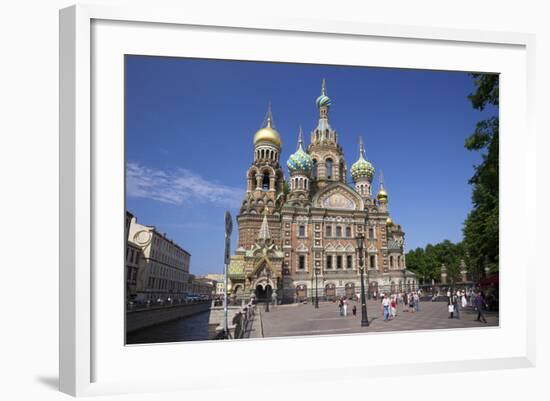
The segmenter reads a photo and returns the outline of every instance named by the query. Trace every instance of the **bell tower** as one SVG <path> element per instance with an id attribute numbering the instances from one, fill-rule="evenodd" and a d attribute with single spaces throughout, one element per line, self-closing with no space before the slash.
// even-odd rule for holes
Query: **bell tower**
<path id="1" fill-rule="evenodd" d="M 323 188 L 333 182 L 346 182 L 346 165 L 341 146 L 338 143 L 338 135 L 336 131 L 331 128 L 329 121 L 329 111 L 332 103 L 326 92 L 326 83 L 323 78 L 321 90 L 321 94 L 316 100 L 316 105 L 319 111 L 319 118 L 317 126 L 311 133 L 311 142 L 308 148 L 308 153 L 311 155 L 313 164 L 312 173 L 312 179 L 317 189 Z"/>
<path id="2" fill-rule="evenodd" d="M 280 158 L 282 147 L 280 135 L 275 129 L 271 110 L 271 106 L 269 106 L 263 126 L 256 133 L 254 137 L 254 155 L 253 162 L 247 172 L 247 187 L 245 199 L 241 207 L 241 214 L 261 214 L 266 207 L 272 214 L 281 205 L 284 192 L 283 185 L 284 179 L 283 172 L 280 165 Z"/>

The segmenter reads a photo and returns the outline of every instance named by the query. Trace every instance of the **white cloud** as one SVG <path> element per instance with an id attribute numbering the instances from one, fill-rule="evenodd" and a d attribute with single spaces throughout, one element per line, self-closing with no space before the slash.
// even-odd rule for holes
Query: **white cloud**
<path id="1" fill-rule="evenodd" d="M 209 203 L 233 207 L 239 207 L 244 195 L 243 189 L 230 187 L 204 179 L 199 175 L 189 170 L 181 168 L 171 172 L 146 167 L 129 161 L 126 165 L 126 194 L 131 197 L 151 199 L 170 204 L 179 205 L 190 202 Z"/>

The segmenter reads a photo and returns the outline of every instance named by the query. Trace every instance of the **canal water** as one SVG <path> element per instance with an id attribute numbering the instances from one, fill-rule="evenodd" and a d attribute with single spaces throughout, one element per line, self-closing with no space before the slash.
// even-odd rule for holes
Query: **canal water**
<path id="1" fill-rule="evenodd" d="M 127 335 L 127 344 L 165 343 L 170 342 L 191 341 L 208 340 L 208 334 L 209 310 L 205 312 L 185 318 L 161 324 L 133 332 Z"/>

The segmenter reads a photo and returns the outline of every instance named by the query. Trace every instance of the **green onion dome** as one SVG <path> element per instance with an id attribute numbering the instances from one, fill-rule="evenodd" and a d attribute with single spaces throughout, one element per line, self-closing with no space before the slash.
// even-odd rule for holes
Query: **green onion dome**
<path id="1" fill-rule="evenodd" d="M 298 148 L 296 152 L 290 156 L 287 162 L 287 166 L 290 172 L 302 171 L 307 173 L 310 172 L 313 166 L 313 161 L 310 155 L 306 153 L 303 149 L 302 144 L 302 131 L 300 127 L 298 146 Z"/>
<path id="2" fill-rule="evenodd" d="M 356 181 L 362 178 L 366 178 L 371 182 L 374 175 L 375 170 L 371 163 L 364 159 L 362 152 L 360 154 L 359 160 L 352 165 L 350 170 L 353 180 Z"/>

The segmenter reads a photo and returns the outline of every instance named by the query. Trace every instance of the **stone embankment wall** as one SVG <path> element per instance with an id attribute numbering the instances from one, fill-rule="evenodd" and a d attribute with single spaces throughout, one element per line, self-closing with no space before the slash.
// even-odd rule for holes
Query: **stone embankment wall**
<path id="1" fill-rule="evenodd" d="M 126 312 L 126 324 L 127 332 L 131 332 L 148 327 L 191 316 L 200 313 L 208 311 L 210 308 L 210 302 L 206 301 L 188 304 L 181 304 L 166 306 L 145 308 Z"/>

